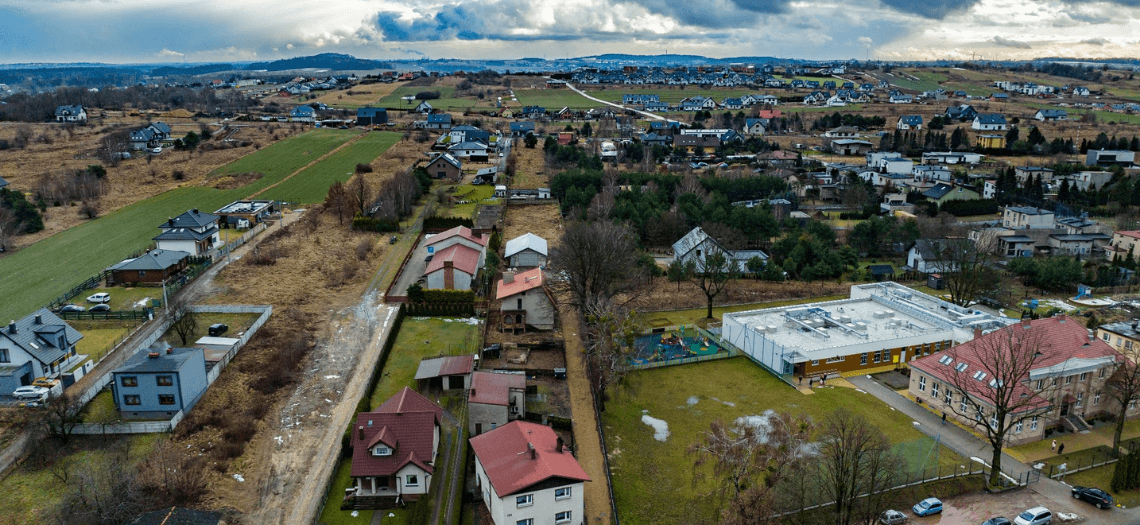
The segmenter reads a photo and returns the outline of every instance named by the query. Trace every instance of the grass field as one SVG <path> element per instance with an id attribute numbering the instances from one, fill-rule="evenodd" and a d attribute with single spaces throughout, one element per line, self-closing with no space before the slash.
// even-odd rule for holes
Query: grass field
<path id="1" fill-rule="evenodd" d="M 401 134 L 394 132 L 369 132 L 368 134 L 319 163 L 308 168 L 289 179 L 258 196 L 262 198 L 296 201 L 305 204 L 323 201 L 334 182 L 346 182 L 351 176 L 358 163 L 369 163 L 384 153 L 401 138 Z"/>
<path id="2" fill-rule="evenodd" d="M 409 317 L 403 322 L 392 349 L 384 366 L 384 374 L 371 394 L 371 407 L 375 408 L 389 397 L 397 393 L 405 386 L 416 388 L 414 376 L 422 358 L 444 355 L 474 354 L 478 349 L 480 325 L 471 323 L 469 319 L 445 318 L 417 318 Z"/>
<path id="3" fill-rule="evenodd" d="M 114 311 L 125 310 L 134 310 L 154 305 L 153 301 L 157 300 L 160 306 L 163 299 L 163 291 L 161 287 L 110 287 L 100 286 L 83 291 L 69 302 L 87 307 L 93 306 L 86 302 L 86 297 L 98 293 L 109 293 L 112 299 L 108 304 Z"/>
<path id="4" fill-rule="evenodd" d="M 550 111 L 557 111 L 564 107 L 575 109 L 603 108 L 604 104 L 590 100 L 569 89 L 540 89 L 517 88 L 513 90 L 519 104 L 523 106 L 544 106 Z M 604 100 L 609 97 L 598 96 Z M 599 96 L 596 92 L 590 95 Z M 620 102 L 620 94 L 617 101 Z"/>
<path id="5" fill-rule="evenodd" d="M 357 84 L 346 90 L 334 90 L 326 92 L 317 98 L 315 102 L 322 102 L 333 108 L 342 109 L 354 109 L 366 106 L 377 105 L 380 98 L 392 92 L 399 86 L 394 83 L 373 83 L 371 84 Z"/>
<path id="6" fill-rule="evenodd" d="M 70 325 L 81 332 L 83 336 L 76 345 L 77 354 L 87 355 L 90 361 L 96 362 L 105 355 L 124 337 L 133 329 L 135 323 L 128 321 L 69 321 Z"/>
<path id="7" fill-rule="evenodd" d="M 460 185 L 456 187 L 456 193 L 454 197 L 457 201 L 467 201 L 461 204 L 456 204 L 446 209 L 441 211 L 441 215 L 473 218 L 477 207 L 483 205 L 498 204 L 501 200 L 493 198 L 494 190 L 493 185 L 482 185 L 478 186 Z"/>
<path id="8" fill-rule="evenodd" d="M 817 389 L 814 394 L 805 395 L 787 386 L 743 357 L 717 361 L 637 372 L 629 376 L 629 385 L 614 396 L 602 414 L 610 460 L 615 499 L 622 522 L 630 524 L 669 523 L 690 523 L 706 521 L 716 512 L 716 498 L 706 496 L 714 486 L 706 481 L 693 485 L 693 457 L 685 451 L 716 418 L 730 423 L 740 417 L 759 415 L 770 409 L 808 413 L 817 422 L 839 407 L 862 415 L 885 432 L 893 443 L 907 445 L 906 457 L 914 466 L 923 462 L 932 442 L 913 427 L 910 419 L 866 394 L 840 387 Z M 654 439 L 654 429 L 641 421 L 643 415 L 665 420 L 670 434 L 664 442 Z M 939 452 L 939 464 L 945 471 L 958 468 L 963 459 L 947 449 Z"/>
<path id="9" fill-rule="evenodd" d="M 440 91 L 440 98 L 426 101 L 434 108 L 443 110 L 452 109 L 466 109 L 477 105 L 479 101 L 474 98 L 455 98 L 456 87 L 450 86 L 434 86 L 401 86 L 379 100 L 379 105 L 391 108 L 414 108 L 421 101 L 414 101 L 408 102 L 401 99 L 406 96 L 415 96 L 418 92 L 431 91 Z"/>
<path id="10" fill-rule="evenodd" d="M 199 187 L 179 188 L 114 211 L 97 219 L 63 231 L 0 260 L 0 296 L 7 298 L 0 306 L 0 317 L 11 319 L 19 318 L 56 298 L 76 284 L 148 245 L 158 232 L 157 227 L 169 217 L 193 208 L 212 211 L 232 201 L 241 199 L 278 181 L 354 136 L 357 132 L 333 130 L 316 130 L 269 146 L 217 170 L 219 174 L 258 171 L 267 175 L 243 187 L 229 190 Z"/>

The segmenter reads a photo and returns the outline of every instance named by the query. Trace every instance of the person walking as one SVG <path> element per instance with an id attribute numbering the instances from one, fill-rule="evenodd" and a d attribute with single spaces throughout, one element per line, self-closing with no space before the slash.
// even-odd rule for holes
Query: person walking
<path id="1" fill-rule="evenodd" d="M 1059 455 L 1063 454 L 1064 447 L 1065 447 L 1064 443 L 1061 443 L 1058 448 L 1057 450 L 1057 454 Z"/>
<path id="2" fill-rule="evenodd" d="M 946 423 L 947 417 L 945 412 L 942 412 L 942 424 L 945 425 Z"/>
<path id="3" fill-rule="evenodd" d="M 1052 442 L 1051 447 L 1051 452 L 1055 452 L 1058 444 L 1056 439 L 1055 438 Z"/>

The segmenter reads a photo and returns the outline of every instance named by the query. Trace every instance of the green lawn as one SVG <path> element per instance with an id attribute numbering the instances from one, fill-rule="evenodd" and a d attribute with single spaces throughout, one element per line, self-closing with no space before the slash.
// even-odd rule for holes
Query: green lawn
<path id="1" fill-rule="evenodd" d="M 80 413 L 83 423 L 107 423 L 119 421 L 121 418 L 116 408 L 112 391 L 108 389 L 104 389 L 97 394 L 83 409 Z"/>
<path id="2" fill-rule="evenodd" d="M 208 326 L 219 323 L 228 325 L 228 330 L 220 337 L 228 337 L 237 338 L 252 325 L 261 314 L 255 313 L 195 313 L 196 328 L 187 342 L 191 344 L 199 338 L 208 335 Z M 168 330 L 160 339 L 176 347 L 183 346 L 180 337 L 172 330 Z"/>
<path id="3" fill-rule="evenodd" d="M 54 522 L 52 511 L 60 502 L 65 493 L 64 484 L 55 476 L 50 468 L 34 468 L 31 462 L 25 462 L 0 481 L 0 490 L 5 495 L 0 500 L 0 516 L 4 516 L 4 523 L 14 525 L 28 525 Z M 55 461 L 70 461 L 72 465 L 72 482 L 76 482 L 75 473 L 81 469 L 96 468 L 101 464 L 119 459 L 109 452 L 111 444 L 122 442 L 128 447 L 127 459 L 131 464 L 136 464 L 150 454 L 163 437 L 157 434 L 124 437 L 116 436 L 74 437 L 71 445 L 64 447 L 64 457 Z"/>
<path id="4" fill-rule="evenodd" d="M 331 130 L 316 130 L 266 147 L 220 169 L 216 173 L 259 171 L 267 175 L 243 187 L 231 190 L 197 187 L 176 189 L 117 210 L 94 220 L 63 231 L 0 260 L 0 275 L 20 277 L 0 279 L 0 296 L 7 299 L 0 304 L 0 318 L 12 319 L 21 317 L 53 300 L 80 282 L 129 255 L 148 246 L 158 232 L 157 227 L 169 217 L 193 208 L 212 211 L 232 201 L 242 199 L 276 182 L 354 136 L 356 132 Z"/>
<path id="5" fill-rule="evenodd" d="M 1096 487 L 1107 491 L 1110 487 L 1116 463 L 1068 475 L 1063 478 L 1065 483 L 1076 486 Z M 1111 493 L 1116 504 L 1129 508 L 1140 505 L 1140 488 L 1126 491 Z"/>
<path id="6" fill-rule="evenodd" d="M 548 111 L 557 111 L 564 107 L 575 109 L 587 109 L 604 107 L 604 104 L 588 99 L 569 89 L 539 89 L 515 88 L 513 91 L 519 104 L 526 106 L 539 106 L 546 107 Z M 604 100 L 610 100 L 613 96 L 598 96 L 618 92 L 613 91 L 604 93 L 590 92 L 590 94 Z M 617 95 L 617 103 L 621 101 L 621 96 Z"/>
<path id="7" fill-rule="evenodd" d="M 665 523 L 691 523 L 708 520 L 715 513 L 717 502 L 706 495 L 714 486 L 707 481 L 693 485 L 693 457 L 685 451 L 716 418 L 730 423 L 740 417 L 761 415 L 768 409 L 805 412 L 818 422 L 837 407 L 861 414 L 885 432 L 915 468 L 922 463 L 931 449 L 932 440 L 913 428 L 911 420 L 869 395 L 841 387 L 817 389 L 814 394 L 805 395 L 787 386 L 745 358 L 734 358 L 689 365 L 669 367 L 637 372 L 628 376 L 629 385 L 615 394 L 602 414 L 610 460 L 614 494 L 622 522 L 630 524 Z M 938 465 L 945 474 L 965 463 L 963 459 L 944 447 L 939 454 Z M 664 442 L 653 439 L 654 429 L 642 422 L 642 415 L 664 420 L 670 433 Z M 690 404 L 694 395 L 697 403 Z"/>
<path id="8" fill-rule="evenodd" d="M 454 187 L 456 192 L 453 196 L 455 204 L 445 209 L 441 210 L 440 214 L 447 216 L 474 218 L 476 210 L 479 206 L 484 205 L 499 204 L 500 200 L 493 197 L 494 189 L 492 185 L 482 185 L 478 186 L 466 185 L 459 185 Z M 467 201 L 462 203 L 457 203 L 460 201 Z"/>
<path id="9" fill-rule="evenodd" d="M 371 132 L 360 139 L 321 162 L 308 168 L 259 196 L 263 198 L 310 203 L 323 202 L 330 188 L 336 181 L 345 182 L 351 177 L 358 163 L 369 163 L 384 153 L 401 138 L 401 134 L 394 132 Z"/>
<path id="10" fill-rule="evenodd" d="M 367 525 L 371 522 L 375 511 L 358 511 L 357 517 L 353 517 L 351 511 L 341 511 L 340 507 L 345 489 L 351 485 L 351 458 L 345 458 L 340 461 L 335 472 L 329 491 L 329 497 L 320 515 L 318 523 L 328 525 Z M 407 511 L 403 509 L 381 510 L 384 514 L 383 525 L 407 525 Z M 396 515 L 388 518 L 388 514 Z"/>
<path id="11" fill-rule="evenodd" d="M 401 99 L 406 96 L 415 96 L 418 92 L 431 91 L 440 91 L 441 98 L 426 101 L 435 109 L 465 109 L 477 105 L 479 101 L 474 98 L 455 98 L 456 87 L 446 86 L 401 86 L 388 95 L 384 96 L 379 100 L 378 105 L 393 108 L 413 108 L 421 102 L 417 100 L 408 102 Z"/>
<path id="12" fill-rule="evenodd" d="M 422 358 L 444 355 L 474 354 L 478 349 L 481 324 L 471 324 L 467 319 L 447 318 L 418 318 L 408 317 L 403 322 L 392 349 L 384 366 L 384 372 L 371 396 L 371 407 L 374 408 L 406 386 L 416 388 L 414 376 Z"/>
<path id="13" fill-rule="evenodd" d="M 163 298 L 163 289 L 159 287 L 112 287 L 100 286 L 83 291 L 75 297 L 71 299 L 71 303 L 78 304 L 88 307 L 93 306 L 86 302 L 86 297 L 98 293 L 109 293 L 112 299 L 108 304 L 114 311 L 125 310 L 134 310 L 153 306 L 155 300 L 161 305 Z"/>
<path id="14" fill-rule="evenodd" d="M 92 362 L 96 362 L 109 352 L 113 347 L 131 331 L 137 322 L 127 321 L 69 321 L 70 325 L 81 332 L 83 336 L 76 345 L 77 353 L 87 355 Z"/>

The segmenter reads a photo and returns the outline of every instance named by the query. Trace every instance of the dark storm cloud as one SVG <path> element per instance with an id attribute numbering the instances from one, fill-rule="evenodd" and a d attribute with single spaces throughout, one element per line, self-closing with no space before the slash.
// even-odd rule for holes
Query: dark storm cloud
<path id="1" fill-rule="evenodd" d="M 931 19 L 944 19 L 948 14 L 964 12 L 981 0 L 879 0 L 885 5 L 899 12 L 913 14 Z"/>

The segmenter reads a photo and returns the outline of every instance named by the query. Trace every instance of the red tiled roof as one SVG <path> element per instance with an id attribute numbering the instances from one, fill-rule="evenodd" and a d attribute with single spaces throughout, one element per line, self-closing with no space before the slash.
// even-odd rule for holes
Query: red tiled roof
<path id="1" fill-rule="evenodd" d="M 508 374 L 485 372 L 475 372 L 472 374 L 471 387 L 469 394 L 469 402 L 504 406 L 509 405 L 509 392 L 512 388 L 522 390 L 526 389 L 525 374 Z"/>
<path id="2" fill-rule="evenodd" d="M 427 473 L 433 473 L 434 467 L 426 462 L 434 458 L 434 435 L 438 422 L 437 416 L 430 411 L 402 413 L 391 413 L 366 412 L 358 414 L 352 437 L 353 455 L 350 475 L 354 477 L 377 476 L 391 476 L 410 463 L 416 465 Z M 370 450 L 381 442 L 393 449 L 393 454 L 386 456 L 374 456 Z M 367 426 L 371 420 L 372 426 Z"/>
<path id="3" fill-rule="evenodd" d="M 780 110 L 760 110 L 758 113 L 758 117 L 761 118 L 771 119 L 776 118 L 781 118 L 782 114 Z"/>
<path id="4" fill-rule="evenodd" d="M 1140 230 L 1136 231 L 1118 231 L 1113 233 L 1129 237 L 1140 239 Z"/>
<path id="5" fill-rule="evenodd" d="M 462 244 L 455 244 L 436 253 L 424 272 L 424 276 L 444 268 L 445 261 L 451 261 L 454 268 L 468 274 L 473 276 L 477 273 L 478 267 L 479 252 Z"/>
<path id="6" fill-rule="evenodd" d="M 589 477 L 569 451 L 557 452 L 557 436 L 551 428 L 543 425 L 522 421 L 515 421 L 469 440 L 498 497 L 502 497 L 519 492 L 538 483 L 554 478 L 562 478 L 573 481 L 590 481 Z M 528 452 L 528 443 L 534 447 L 535 459 Z"/>
<path id="7" fill-rule="evenodd" d="M 541 268 L 534 268 L 534 269 L 519 273 L 515 275 L 513 282 L 507 283 L 503 280 L 499 280 L 497 288 L 496 299 L 501 299 L 529 290 L 542 287 L 544 282 L 544 276 Z"/>
<path id="8" fill-rule="evenodd" d="M 373 411 L 375 413 L 393 413 L 397 415 L 421 412 L 429 412 L 434 414 L 438 418 L 442 418 L 442 408 L 408 387 L 404 387 L 400 392 L 388 399 Z"/>
<path id="9" fill-rule="evenodd" d="M 486 236 L 475 236 L 471 229 L 463 226 L 457 226 L 453 228 L 435 235 L 425 244 L 429 246 L 450 238 L 455 236 L 459 236 L 463 238 L 485 247 L 489 240 Z"/>
<path id="10" fill-rule="evenodd" d="M 458 375 L 471 373 L 474 368 L 474 354 L 455 356 L 445 357 L 440 369 L 440 375 L 444 376 L 449 375 Z"/>
<path id="11" fill-rule="evenodd" d="M 995 405 L 993 397 L 998 391 L 989 385 L 996 367 L 982 363 L 995 359 L 992 348 L 999 347 L 1005 349 L 1011 339 L 1028 343 L 1020 347 L 1027 351 L 1033 348 L 1042 355 L 1036 357 L 1029 374 L 1062 364 L 1072 359 L 1120 358 L 1119 354 L 1103 341 L 1090 337 L 1087 328 L 1066 316 L 1054 317 L 1022 322 L 976 337 L 972 340 L 944 351 L 909 362 L 908 366 L 955 387 L 965 384 L 971 397 Z M 1020 411 L 1032 410 L 1049 404 L 1048 400 L 1040 396 L 1028 386 L 1028 374 L 1012 389 L 1011 396 L 1034 396 L 1034 401 Z M 988 372 L 981 380 L 958 380 L 956 385 L 955 378 L 974 376 L 979 371 Z M 953 361 L 947 364 L 940 361 L 951 356 Z M 964 362 L 967 366 L 963 371 L 956 370 Z"/>

